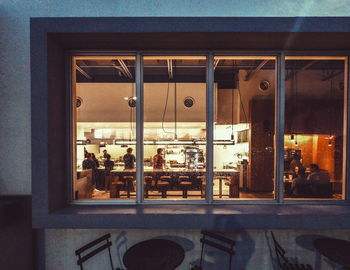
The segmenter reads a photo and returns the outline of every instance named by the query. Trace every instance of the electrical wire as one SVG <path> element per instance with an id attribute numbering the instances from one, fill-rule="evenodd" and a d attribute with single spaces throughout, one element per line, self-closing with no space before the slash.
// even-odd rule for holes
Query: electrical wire
<path id="1" fill-rule="evenodd" d="M 168 133 L 173 134 L 176 132 L 173 132 L 165 130 L 164 126 L 165 118 L 166 113 L 168 104 L 170 85 L 170 81 L 168 81 L 167 88 L 166 99 L 164 108 L 162 116 L 162 129 L 164 133 Z"/>

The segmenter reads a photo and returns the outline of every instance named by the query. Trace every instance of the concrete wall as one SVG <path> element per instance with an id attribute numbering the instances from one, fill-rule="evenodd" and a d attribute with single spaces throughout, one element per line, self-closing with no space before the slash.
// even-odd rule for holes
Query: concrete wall
<path id="1" fill-rule="evenodd" d="M 156 238 L 161 238 L 173 240 L 180 244 L 185 249 L 185 258 L 183 262 L 177 269 L 182 270 L 188 270 L 192 266 L 199 263 L 201 249 L 200 240 L 201 235 L 199 231 L 183 230 L 156 230 L 152 231 L 134 230 L 55 230 L 51 229 L 46 231 L 45 235 L 46 239 L 46 251 L 47 257 L 46 264 L 47 270 L 56 270 L 60 269 L 71 270 L 77 269 L 76 261 L 75 250 L 89 242 L 107 233 L 111 233 L 111 240 L 113 245 L 111 251 L 114 263 L 114 267 L 123 267 L 122 262 L 123 255 L 128 248 L 141 241 Z M 233 269 L 237 270 L 252 269 L 266 270 L 277 269 L 276 260 L 273 243 L 269 231 L 257 230 L 251 230 L 247 231 L 242 230 L 236 231 L 225 232 L 226 236 L 236 241 L 235 249 L 236 253 L 233 258 Z M 311 242 L 318 237 L 327 236 L 349 240 L 350 231 L 289 231 L 275 230 L 274 233 L 278 241 L 286 251 L 286 255 L 292 262 L 306 263 L 310 264 L 315 269 L 329 270 L 341 268 L 315 252 Z M 212 248 L 206 247 L 204 252 L 205 256 L 204 269 L 209 270 L 224 269 L 228 269 L 228 255 Z M 86 264 L 87 269 L 109 269 L 107 253 L 99 255 Z"/>

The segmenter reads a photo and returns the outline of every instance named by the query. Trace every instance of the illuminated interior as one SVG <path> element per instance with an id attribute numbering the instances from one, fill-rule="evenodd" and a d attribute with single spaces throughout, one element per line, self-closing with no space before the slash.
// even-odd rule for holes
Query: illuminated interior
<path id="1" fill-rule="evenodd" d="M 202 56 L 144 56 L 143 61 L 143 165 L 136 164 L 136 105 L 135 58 L 131 56 L 78 56 L 73 58 L 73 92 L 76 100 L 72 103 L 74 114 L 74 165 L 77 171 L 74 175 L 74 200 L 136 200 L 136 169 L 143 167 L 144 200 L 206 200 L 207 137 L 207 91 L 206 58 Z M 214 71 L 213 174 L 213 200 L 274 199 L 275 175 L 275 129 L 276 58 L 272 56 L 215 56 L 214 61 Z M 286 57 L 286 90 L 284 152 L 284 186 L 286 199 L 322 199 L 322 196 L 299 196 L 292 191 L 294 173 L 289 166 L 296 152 L 300 157 L 300 161 L 306 171 L 305 179 L 311 174 L 310 164 L 316 164 L 329 175 L 331 190 L 327 199 L 342 199 L 343 167 L 344 59 Z M 93 152 L 96 158 L 95 165 L 87 160 Z M 105 162 L 109 154 L 108 164 L 114 164 L 108 170 Z"/>

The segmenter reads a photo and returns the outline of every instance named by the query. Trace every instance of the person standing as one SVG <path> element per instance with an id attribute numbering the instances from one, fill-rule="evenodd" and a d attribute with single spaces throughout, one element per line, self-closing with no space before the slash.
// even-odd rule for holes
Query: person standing
<path id="1" fill-rule="evenodd" d="M 165 164 L 165 161 L 163 157 L 163 150 L 162 148 L 158 148 L 157 150 L 157 154 L 153 157 L 153 169 L 163 169 Z"/>
<path id="2" fill-rule="evenodd" d="M 92 154 L 91 153 L 87 153 L 85 158 L 82 163 L 82 166 L 84 170 L 90 169 L 94 169 L 96 168 L 96 164 L 93 160 L 92 158 Z"/>
<path id="3" fill-rule="evenodd" d="M 132 153 L 133 149 L 129 147 L 127 150 L 127 152 L 124 156 L 123 158 L 124 164 L 124 168 L 127 169 L 134 169 L 134 167 L 136 160 L 135 156 Z"/>
<path id="4" fill-rule="evenodd" d="M 99 166 L 99 162 L 94 153 L 91 153 L 92 157 L 92 159 L 95 163 L 96 164 L 96 168 L 100 167 Z"/>
<path id="5" fill-rule="evenodd" d="M 104 187 L 105 191 L 108 191 L 110 189 L 111 177 L 112 177 L 110 172 L 111 172 L 112 169 L 113 171 L 114 163 L 111 159 L 111 157 L 108 153 L 106 159 L 104 162 L 105 172 L 104 183 Z"/>
<path id="6" fill-rule="evenodd" d="M 106 159 L 107 158 L 107 154 L 108 156 L 109 154 L 106 149 L 104 150 L 103 151 L 103 158 Z"/>

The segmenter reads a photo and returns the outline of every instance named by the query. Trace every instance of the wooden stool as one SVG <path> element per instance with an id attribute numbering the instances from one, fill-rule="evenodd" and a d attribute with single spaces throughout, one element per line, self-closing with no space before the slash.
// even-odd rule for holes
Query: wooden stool
<path id="1" fill-rule="evenodd" d="M 228 177 L 226 181 L 225 180 L 225 185 L 228 186 L 229 186 L 229 198 L 239 198 L 239 178 L 237 177 L 231 176 L 233 177 Z"/>
<path id="2" fill-rule="evenodd" d="M 215 176 L 214 179 L 218 179 L 219 181 L 219 198 L 222 198 L 222 181 L 226 180 L 225 181 L 229 178 L 226 176 L 222 176 L 218 175 L 220 176 Z"/>
<path id="3" fill-rule="evenodd" d="M 148 198 L 148 191 L 151 189 L 152 185 L 152 178 L 153 180 L 152 176 L 145 176 L 144 179 L 144 192 L 145 190 L 144 197 L 147 198 Z"/>
<path id="4" fill-rule="evenodd" d="M 206 176 L 204 175 L 200 175 L 202 176 L 197 176 L 196 178 L 197 180 L 200 184 L 201 198 L 204 198 L 205 197 L 206 181 Z"/>
<path id="5" fill-rule="evenodd" d="M 131 187 L 132 188 L 134 189 L 135 188 L 134 185 L 134 176 L 124 176 L 123 178 L 125 181 L 126 186 L 127 190 L 127 198 L 130 198 Z"/>
<path id="6" fill-rule="evenodd" d="M 113 180 L 111 181 L 110 186 L 110 198 L 120 198 L 120 191 L 124 185 L 124 182 L 120 181 L 118 176 L 115 176 Z"/>
<path id="7" fill-rule="evenodd" d="M 163 181 L 158 181 L 157 186 L 159 190 L 162 194 L 162 198 L 167 198 L 167 191 L 169 184 L 169 182 Z"/>
<path id="8" fill-rule="evenodd" d="M 189 176 L 179 176 L 179 184 L 183 191 L 183 198 L 187 198 L 188 196 L 188 192 L 189 186 L 190 188 L 192 186 L 192 182 L 189 181 Z"/>

